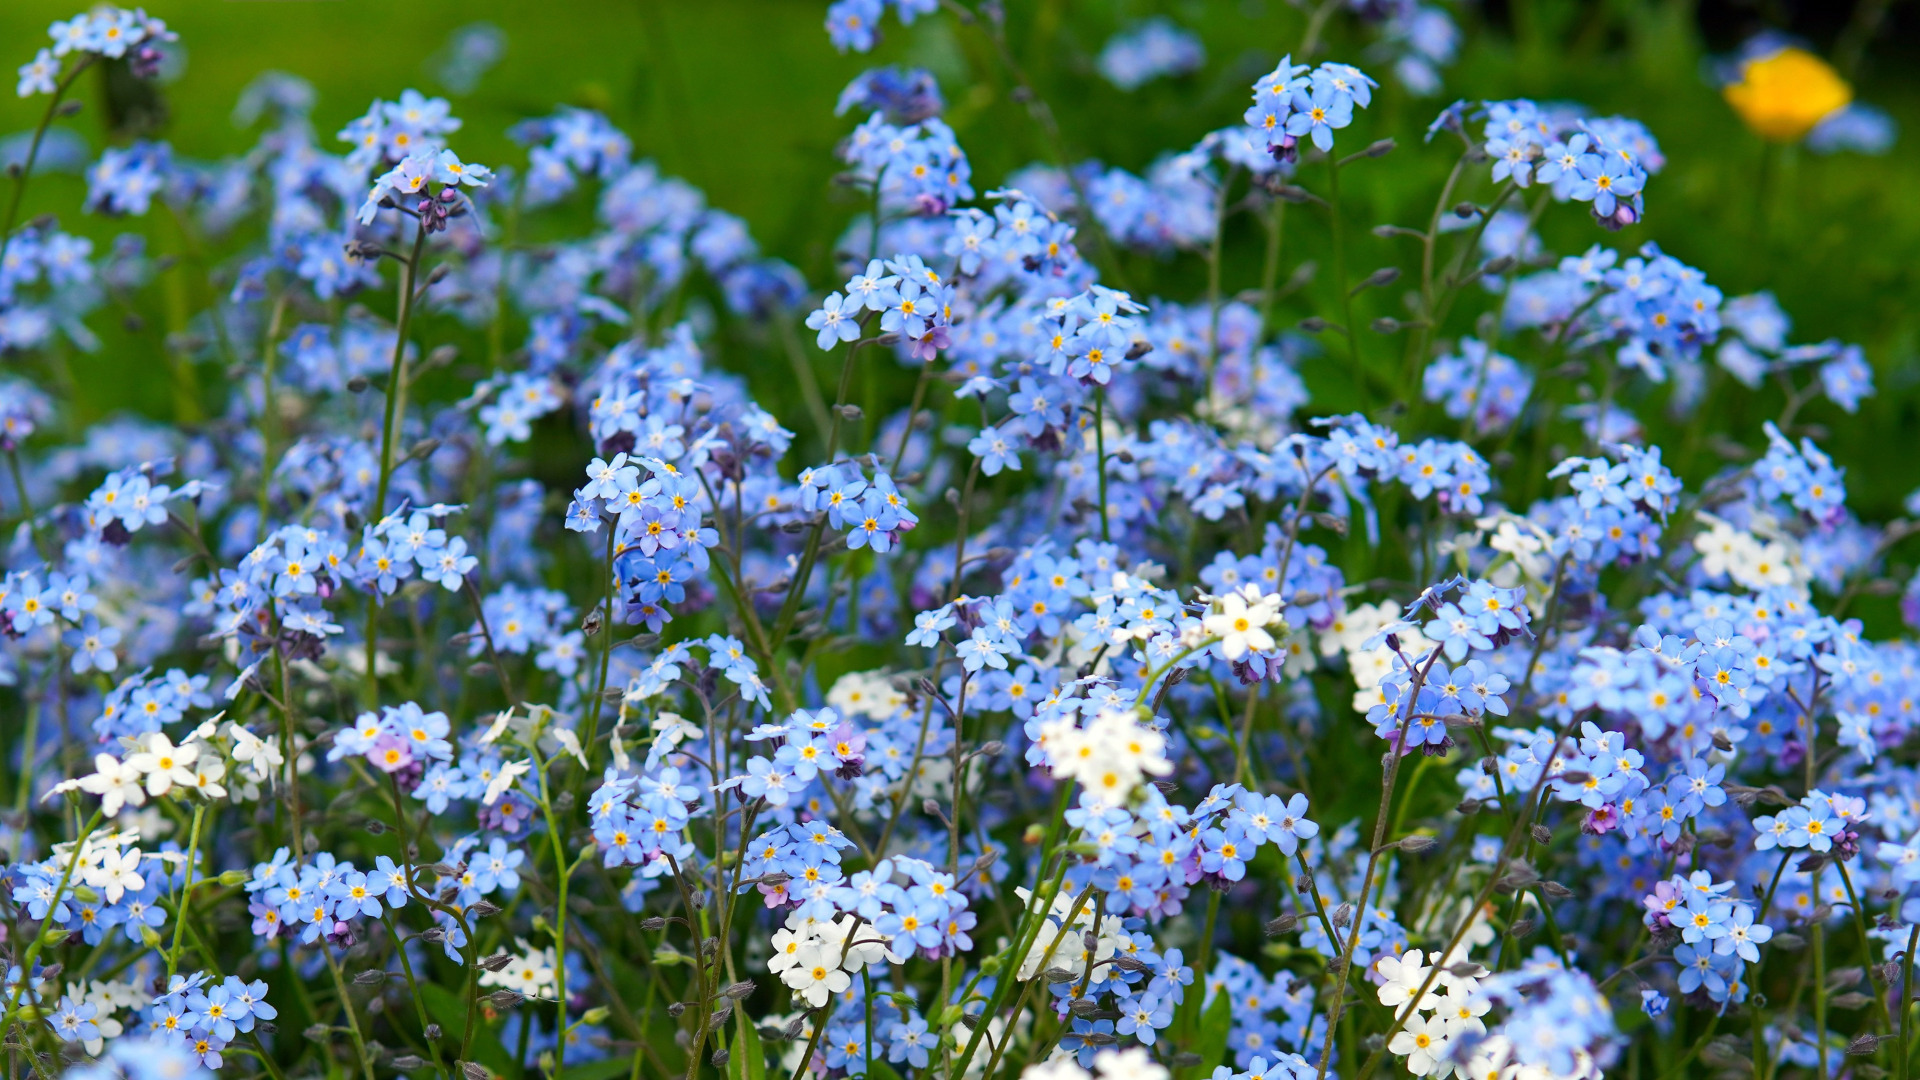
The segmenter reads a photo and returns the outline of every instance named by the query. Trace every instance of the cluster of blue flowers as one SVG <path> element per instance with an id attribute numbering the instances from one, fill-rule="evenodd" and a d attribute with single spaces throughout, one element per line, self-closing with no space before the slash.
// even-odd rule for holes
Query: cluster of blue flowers
<path id="1" fill-rule="evenodd" d="M 177 424 L 128 417 L 79 428 L 52 374 L 104 296 L 147 279 L 138 244 L 96 250 L 48 221 L 0 227 L 0 341 L 20 374 L 0 383 L 0 445 L 13 475 L 0 594 L 7 761 L 4 1030 L 13 1054 L 80 1080 L 187 1080 L 203 1072 L 454 1076 L 694 1075 L 1145 1080 L 1435 1076 L 1584 1080 L 1614 1068 L 1903 1069 L 1920 885 L 1920 650 L 1846 613 L 1855 595 L 1880 593 L 1900 528 L 1859 519 L 1804 407 L 1855 411 L 1874 388 L 1862 349 L 1790 345 L 1784 309 L 1767 293 L 1731 298 L 1651 243 L 1556 256 L 1534 228 L 1555 203 L 1584 202 L 1605 231 L 1636 226 L 1662 155 L 1640 124 L 1522 100 L 1449 106 L 1431 128 L 1459 139 L 1460 166 L 1420 238 L 1409 319 L 1355 323 L 1353 298 L 1397 285 L 1397 266 L 1345 281 L 1339 176 L 1396 150 L 1388 139 L 1336 154 L 1376 101 L 1434 91 L 1456 31 L 1434 7 L 1335 4 L 1395 66 L 1388 86 L 1349 63 L 1281 64 L 1252 85 L 1253 108 L 1141 171 L 1063 156 L 979 192 L 932 73 L 882 67 L 846 87 L 840 183 L 861 194 L 824 290 L 761 250 L 743 221 L 645 160 L 606 116 L 573 107 L 513 127 L 524 168 L 464 162 L 452 105 L 409 90 L 348 124 L 337 155 L 313 139 L 311 89 L 278 75 L 248 91 L 254 150 L 211 166 L 148 142 L 102 152 L 84 206 L 107 217 L 167 207 L 219 244 L 231 277 L 177 349 L 234 374 Z M 1715 467 L 1647 441 L 1653 408 L 1692 418 L 1714 379 L 1784 385 L 1788 409 Z M 58 26 L 22 89 L 65 94 L 76 64 L 147 54 L 171 39 L 155 19 L 106 7 Z M 1285 208 L 1330 212 L 1334 299 L 1323 308 L 1280 277 Z M 1110 47 L 1102 70 L 1121 87 L 1205 65 L 1196 43 L 1154 21 Z M 836 0 L 827 32 L 842 51 L 873 48 L 882 16 L 934 17 L 932 0 Z M 1120 287 L 1132 258 L 1208 262 L 1207 292 L 1183 299 Z M 1259 217 L 1273 245 L 1258 288 L 1234 289 L 1219 251 L 1243 216 Z M 1308 383 L 1336 338 L 1349 349 L 1350 394 Z M 1389 373 L 1364 343 L 1404 332 L 1407 360 Z M 774 366 L 732 360 L 761 346 L 785 352 L 795 386 Z"/>

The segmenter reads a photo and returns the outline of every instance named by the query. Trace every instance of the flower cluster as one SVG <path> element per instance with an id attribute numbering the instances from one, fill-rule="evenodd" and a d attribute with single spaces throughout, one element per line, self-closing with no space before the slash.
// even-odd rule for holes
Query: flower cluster
<path id="1" fill-rule="evenodd" d="M 1415 253 L 1356 277 L 1341 185 L 1399 149 L 1391 138 L 1336 153 L 1353 128 L 1383 134 L 1453 56 L 1459 32 L 1439 9 L 1415 3 L 1320 4 L 1297 56 L 1362 35 L 1388 86 L 1343 61 L 1273 69 L 1238 124 L 1206 94 L 1198 141 L 1150 163 L 1088 161 L 1022 72 L 1013 81 L 1059 159 L 976 182 L 965 150 L 985 101 L 917 68 L 866 71 L 841 94 L 839 241 L 811 281 L 598 113 L 570 106 L 513 126 L 514 168 L 461 161 L 453 104 L 412 91 L 375 103 L 328 148 L 314 138 L 312 89 L 279 74 L 242 99 L 252 149 L 215 166 L 136 141 L 93 160 L 84 205 L 111 218 L 165 203 L 201 256 L 163 264 L 196 287 L 166 290 L 176 420 L 89 417 L 69 400 L 68 346 L 91 348 L 104 303 L 132 310 L 162 264 L 136 238 L 93 245 L 44 220 L 0 227 L 0 443 L 11 474 L 0 590 L 4 784 L 0 1035 L 38 1073 L 101 1080 L 241 1075 L 694 1076 L 982 1080 L 1364 1080 L 1371 1075 L 1588 1080 L 1619 1069 L 1879 1075 L 1899 1069 L 1920 883 L 1920 648 L 1891 635 L 1906 524 L 1863 517 L 1858 468 L 1825 423 L 1864 407 L 1876 380 L 1866 348 L 1788 344 L 1789 318 L 1769 293 L 1732 297 L 1643 237 L 1554 252 L 1556 204 L 1584 202 L 1607 231 L 1637 226 L 1661 151 L 1638 123 L 1520 99 L 1449 106 L 1430 128 L 1459 158 L 1419 229 L 1385 224 L 1372 237 Z M 165 27 L 106 7 L 59 25 L 29 89 L 73 87 L 69 53 L 148 63 Z M 1100 67 L 1119 86 L 1207 66 L 1198 41 L 1157 20 L 1113 40 Z M 932 0 L 836 0 L 827 27 L 842 51 L 873 48 L 881 16 L 939 18 Z M 955 22 L 1013 59 L 999 5 L 946 4 Z M 1778 418 L 1724 431 L 1705 402 L 1738 395 L 1744 417 L 1777 404 Z M 454 52 L 477 71 L 488 41 L 463 32 Z M 1247 223 L 1266 259 L 1238 262 Z"/>
<path id="2" fill-rule="evenodd" d="M 59 94 L 79 70 L 101 59 L 126 59 L 130 70 L 144 79 L 156 75 L 163 56 L 160 46 L 178 39 L 163 21 L 137 9 L 131 11 L 104 4 L 93 11 L 52 23 L 47 32 L 55 44 L 41 48 L 34 58 L 18 70 L 17 95 L 23 99 L 38 94 Z M 75 61 L 65 59 L 75 54 Z"/>

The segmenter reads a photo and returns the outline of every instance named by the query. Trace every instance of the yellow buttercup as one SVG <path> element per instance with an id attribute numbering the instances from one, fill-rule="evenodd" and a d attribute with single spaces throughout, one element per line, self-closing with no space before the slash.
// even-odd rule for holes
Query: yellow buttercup
<path id="1" fill-rule="evenodd" d="M 1799 140 L 1824 119 L 1848 105 L 1852 98 L 1852 88 L 1825 60 L 1800 48 L 1786 47 L 1743 63 L 1740 80 L 1724 87 L 1724 97 L 1752 130 L 1768 140 L 1787 142 Z"/>

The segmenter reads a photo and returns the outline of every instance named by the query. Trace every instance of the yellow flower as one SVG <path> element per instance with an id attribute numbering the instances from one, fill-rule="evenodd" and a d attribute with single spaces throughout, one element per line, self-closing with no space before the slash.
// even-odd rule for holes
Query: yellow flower
<path id="1" fill-rule="evenodd" d="M 1830 65 L 1814 54 L 1798 48 L 1787 47 L 1743 63 L 1740 80 L 1723 88 L 1726 100 L 1754 132 L 1769 140 L 1789 142 L 1802 138 L 1821 121 L 1846 106 L 1852 100 L 1852 88 Z"/>

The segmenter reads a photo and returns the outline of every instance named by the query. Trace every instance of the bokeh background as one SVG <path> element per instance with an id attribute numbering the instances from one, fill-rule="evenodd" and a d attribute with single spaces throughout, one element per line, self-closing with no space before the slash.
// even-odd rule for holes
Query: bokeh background
<path id="1" fill-rule="evenodd" d="M 1365 222 L 1421 222 L 1453 154 L 1420 152 L 1420 130 L 1453 97 L 1567 99 L 1644 121 L 1670 161 L 1648 190 L 1648 221 L 1612 242 L 1653 241 L 1706 274 L 1730 296 L 1770 288 L 1794 319 L 1799 343 L 1834 337 L 1864 345 L 1881 391 L 1853 418 L 1821 401 L 1802 414 L 1849 473 L 1856 511 L 1869 518 L 1893 517 L 1920 480 L 1916 351 L 1920 338 L 1920 10 L 1889 0 L 1737 3 L 1676 0 L 1484 0 L 1448 4 L 1465 35 L 1440 97 L 1416 98 L 1389 84 L 1356 125 L 1357 138 L 1396 137 L 1402 147 L 1383 167 L 1355 170 L 1346 196 Z M 180 31 L 184 62 L 145 110 L 109 109 L 104 81 L 86 86 L 83 112 L 62 124 L 97 148 L 142 134 L 171 141 L 179 155 L 209 160 L 244 152 L 253 138 L 231 119 L 241 89 L 269 69 L 299 74 L 317 88 L 316 126 L 324 133 L 409 86 L 450 96 L 466 126 L 453 143 L 464 157 L 497 166 L 525 162 L 505 129 L 561 103 L 600 109 L 633 137 L 637 152 L 704 189 L 712 204 L 745 217 L 764 250 L 793 262 L 821 292 L 832 284 L 834 242 L 862 207 L 834 185 L 833 145 L 854 123 L 832 112 L 837 94 L 858 71 L 882 61 L 924 66 L 938 75 L 980 191 L 1049 154 L 1047 141 L 1015 100 L 983 34 L 942 16 L 902 27 L 889 17 L 884 42 L 869 56 L 836 54 L 822 29 L 825 4 L 806 0 L 496 0 L 404 5 L 344 0 L 155 0 L 147 7 Z M 1007 0 L 1013 51 L 1058 115 L 1068 151 L 1135 170 L 1239 117 L 1251 82 L 1301 36 L 1305 13 L 1281 0 Z M 1834 62 L 1864 101 L 1892 114 L 1902 134 L 1882 156 L 1781 150 L 1761 183 L 1764 148 L 1720 99 L 1711 66 L 1760 31 L 1788 32 Z M 194 281 L 183 263 L 139 312 L 138 330 L 102 326 L 106 349 L 74 360 L 71 393 L 81 421 L 132 408 L 164 417 L 173 405 L 160 344 L 192 314 Z M 1117 29 L 1160 14 L 1199 34 L 1209 55 L 1202 71 L 1123 92 L 1099 77 L 1093 59 Z M 28 209 L 60 214 L 64 227 L 104 238 L 125 229 L 146 232 L 155 254 L 182 251 L 183 238 L 163 213 L 125 222 L 81 218 L 77 174 L 34 181 Z M 450 34 L 479 21 L 503 31 L 506 50 L 469 92 L 453 94 L 440 75 Z M 0 6 L 0 39 L 13 65 L 42 45 L 48 22 L 72 14 L 74 0 L 8 0 Z M 1206 272 L 1197 256 L 1128 260 L 1134 291 L 1184 298 L 1200 292 Z M 1752 433 L 1782 406 L 1778 391 L 1731 395 L 1708 405 L 1716 429 Z M 1256 280 L 1262 237 L 1250 220 L 1227 243 L 1229 288 Z M 1558 253 L 1581 250 L 1600 237 L 1581 213 L 1547 214 L 1542 237 Z M 779 355 L 723 339 L 728 362 L 769 383 L 792 378 Z M 1365 37 L 1340 16 L 1321 55 L 1366 62 Z M 1390 242 L 1360 233 L 1353 246 L 1355 272 L 1405 258 Z M 0 100 L 0 134 L 30 128 L 44 101 Z M 562 211 L 530 226 L 559 237 L 582 229 Z M 1360 317 L 1399 314 L 1390 295 L 1366 294 Z M 1336 399 L 1346 376 L 1309 367 L 1305 374 Z M 1289 300 L 1291 319 L 1316 313 L 1311 289 Z"/>

